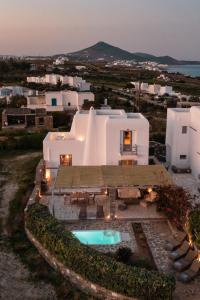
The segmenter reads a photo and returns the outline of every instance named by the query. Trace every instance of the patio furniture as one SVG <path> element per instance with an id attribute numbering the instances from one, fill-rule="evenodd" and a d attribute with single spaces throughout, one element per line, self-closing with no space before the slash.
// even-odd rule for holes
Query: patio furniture
<path id="1" fill-rule="evenodd" d="M 183 272 L 178 275 L 178 280 L 184 283 L 187 283 L 194 279 L 196 277 L 200 274 L 200 261 L 196 259 L 197 260 L 194 260 L 190 267 L 187 271 Z"/>
<path id="2" fill-rule="evenodd" d="M 97 205 L 96 218 L 104 218 L 105 214 L 104 215 L 103 205 Z"/>
<path id="3" fill-rule="evenodd" d="M 123 203 L 121 203 L 118 205 L 118 209 L 121 211 L 123 211 L 127 209 L 127 204 Z"/>
<path id="4" fill-rule="evenodd" d="M 189 250 L 187 254 L 184 258 L 180 259 L 175 262 L 174 263 L 173 267 L 178 271 L 181 272 L 187 269 L 197 257 L 198 255 L 198 253 L 197 252 L 193 250 Z"/>
<path id="5" fill-rule="evenodd" d="M 184 232 L 180 232 L 180 231 L 175 235 L 177 236 L 169 236 L 166 241 L 165 246 L 165 250 L 172 251 L 176 250 L 177 248 L 181 246 L 181 245 L 187 238 L 187 234 Z"/>
<path id="6" fill-rule="evenodd" d="M 137 188 L 127 187 L 123 187 L 125 188 L 121 188 L 117 189 L 118 198 L 121 200 L 123 200 L 126 205 L 130 205 L 139 204 L 139 198 L 141 197 L 141 193 L 139 189 Z"/>
<path id="7" fill-rule="evenodd" d="M 158 200 L 158 196 L 157 192 L 151 191 L 151 192 L 145 195 L 144 200 L 149 203 L 154 203 Z"/>
<path id="8" fill-rule="evenodd" d="M 107 195 L 103 194 L 99 194 L 101 195 L 95 195 L 94 199 L 96 204 L 99 205 L 101 205 L 106 202 L 108 198 Z"/>
<path id="9" fill-rule="evenodd" d="M 86 205 L 82 205 L 80 208 L 79 215 L 79 219 L 82 220 L 86 220 L 87 218 L 87 206 Z"/>
<path id="10" fill-rule="evenodd" d="M 183 257 L 187 254 L 190 249 L 190 246 L 188 242 L 186 241 L 184 241 L 182 245 L 174 251 L 170 252 L 169 254 L 169 258 L 173 260 L 174 261 L 175 261 Z"/>

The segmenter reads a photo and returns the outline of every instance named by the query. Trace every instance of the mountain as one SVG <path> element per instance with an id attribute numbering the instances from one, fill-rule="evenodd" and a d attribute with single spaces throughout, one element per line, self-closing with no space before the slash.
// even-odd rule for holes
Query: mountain
<path id="1" fill-rule="evenodd" d="M 67 56 L 75 60 L 83 60 L 90 61 L 103 60 L 107 61 L 120 60 L 135 60 L 136 62 L 149 61 L 156 62 L 160 64 L 176 65 L 180 64 L 200 64 L 200 62 L 196 61 L 181 61 L 169 56 L 155 56 L 150 54 L 137 52 L 138 53 L 132 53 L 122 49 L 118 47 L 113 46 L 107 43 L 101 41 L 90 47 L 86 48 L 82 50 L 67 54 Z"/>
<path id="2" fill-rule="evenodd" d="M 72 53 L 68 54 L 72 57 L 77 59 L 92 60 L 102 59 L 107 60 L 117 60 L 115 59 L 129 60 L 133 59 L 133 54 L 127 51 L 121 49 L 117 47 L 111 45 L 104 42 L 98 42 L 98 43 L 92 46 L 77 52 Z"/>

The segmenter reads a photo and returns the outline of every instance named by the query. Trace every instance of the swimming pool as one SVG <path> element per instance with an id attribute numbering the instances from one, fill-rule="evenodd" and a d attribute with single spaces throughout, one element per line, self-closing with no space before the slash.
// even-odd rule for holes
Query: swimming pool
<path id="1" fill-rule="evenodd" d="M 78 238 L 81 243 L 88 245 L 110 245 L 117 244 L 121 242 L 121 235 L 119 231 L 111 230 L 83 230 L 79 231 L 72 231 L 76 238 Z"/>

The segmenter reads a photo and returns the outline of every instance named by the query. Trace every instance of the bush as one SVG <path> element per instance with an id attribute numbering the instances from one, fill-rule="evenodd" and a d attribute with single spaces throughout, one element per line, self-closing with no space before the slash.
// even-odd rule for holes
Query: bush
<path id="1" fill-rule="evenodd" d="M 118 248 L 115 254 L 115 257 L 117 261 L 122 262 L 127 264 L 129 262 L 132 255 L 132 250 L 130 248 L 126 247 L 122 247 Z"/>
<path id="2" fill-rule="evenodd" d="M 175 279 L 169 275 L 160 274 L 157 272 L 132 267 L 122 264 L 86 245 L 81 244 L 78 239 L 75 238 L 71 232 L 65 230 L 64 225 L 60 224 L 49 212 L 47 207 L 39 204 L 34 204 L 29 207 L 26 216 L 26 223 L 27 227 L 41 244 L 54 256 L 67 267 L 84 278 L 105 288 L 130 297 L 136 297 L 140 299 L 163 300 L 172 300 L 172 293 L 175 288 Z"/>
<path id="3" fill-rule="evenodd" d="M 200 208 L 198 208 L 194 210 L 189 214 L 189 230 L 192 235 L 192 239 L 195 244 L 199 249 L 200 247 Z"/>
<path id="4" fill-rule="evenodd" d="M 181 187 L 173 186 L 162 186 L 157 189 L 159 199 L 157 203 L 157 209 L 160 211 L 164 212 L 167 216 L 168 218 L 175 222 L 178 227 L 183 227 L 187 219 L 188 214 L 191 209 L 191 195 L 187 192 Z"/>

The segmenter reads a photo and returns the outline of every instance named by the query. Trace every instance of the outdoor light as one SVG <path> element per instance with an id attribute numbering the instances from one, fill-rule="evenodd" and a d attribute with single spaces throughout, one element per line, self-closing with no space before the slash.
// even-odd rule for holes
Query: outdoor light
<path id="1" fill-rule="evenodd" d="M 197 259 L 200 263 L 200 252 L 198 252 L 198 256 Z"/>
<path id="2" fill-rule="evenodd" d="M 153 191 L 151 187 L 150 188 L 149 187 L 147 191 L 149 192 L 147 193 L 151 193 Z"/>
<path id="3" fill-rule="evenodd" d="M 45 174 L 45 178 L 48 182 L 49 181 L 51 177 L 50 170 L 48 169 L 47 168 Z"/>
<path id="4" fill-rule="evenodd" d="M 109 220 L 110 219 L 110 215 L 109 214 L 106 218 Z"/>
<path id="5" fill-rule="evenodd" d="M 193 243 L 191 235 L 189 235 L 189 245 L 192 246 L 193 246 Z"/>
<path id="6" fill-rule="evenodd" d="M 84 142 L 84 138 L 81 136 L 77 139 L 82 142 L 83 140 Z"/>

